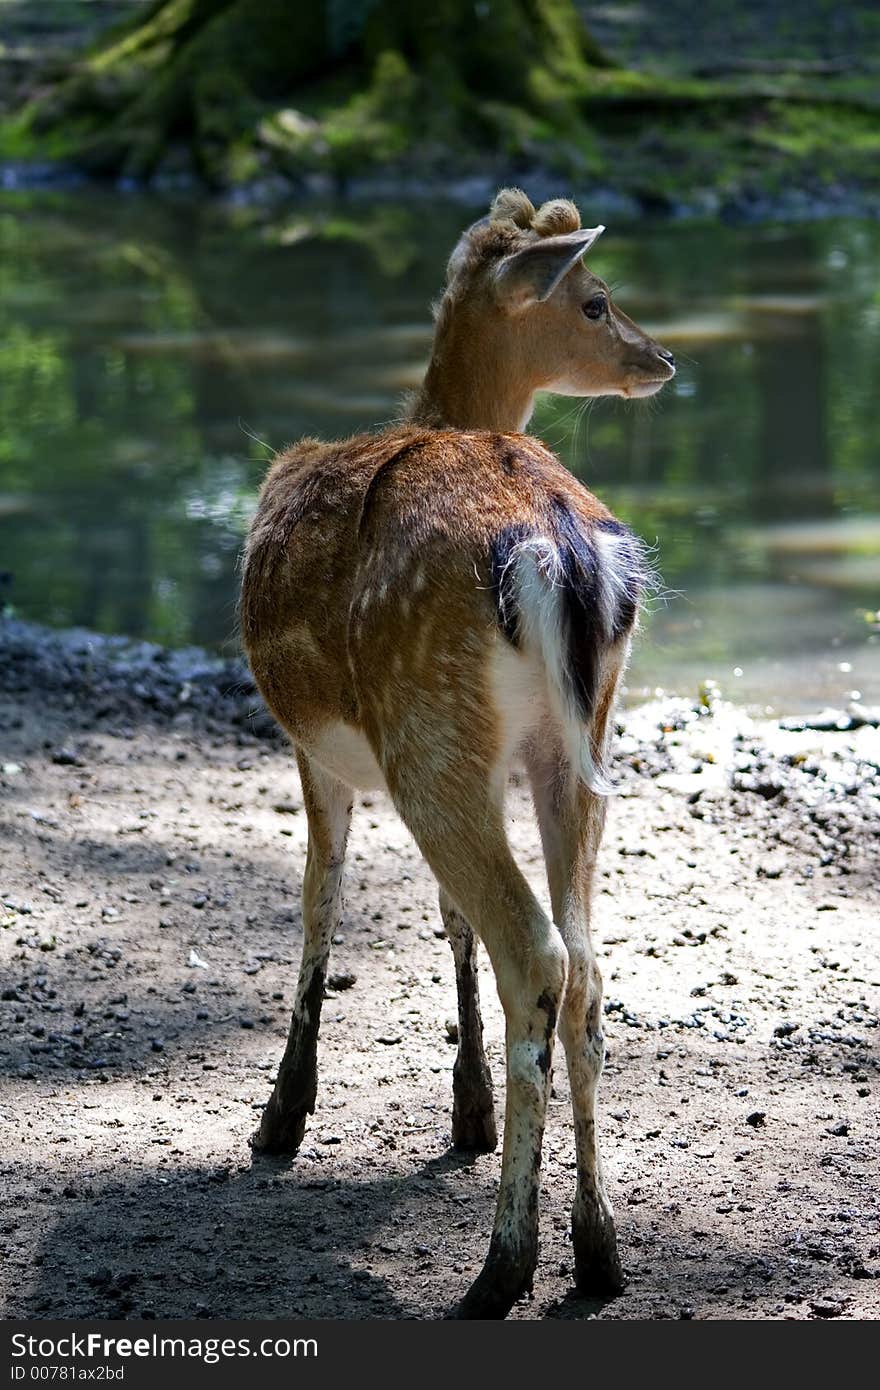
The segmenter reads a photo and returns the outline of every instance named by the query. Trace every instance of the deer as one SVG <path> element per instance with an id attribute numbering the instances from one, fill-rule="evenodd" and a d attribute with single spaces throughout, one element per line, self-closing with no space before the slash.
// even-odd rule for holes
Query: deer
<path id="1" fill-rule="evenodd" d="M 524 433 L 539 389 L 574 396 L 650 397 L 675 375 L 674 357 L 624 314 L 583 258 L 605 227 L 584 228 L 574 203 L 557 198 L 536 208 L 521 189 L 501 189 L 487 214 L 464 231 L 449 260 L 427 372 L 401 418 L 380 430 L 332 443 L 306 438 L 274 457 L 245 543 L 240 610 L 243 643 L 258 690 L 294 746 L 308 822 L 308 847 L 302 886 L 302 958 L 287 1045 L 251 1147 L 258 1153 L 295 1156 L 316 1103 L 318 1032 L 332 937 L 341 923 L 344 861 L 355 790 L 385 789 L 439 884 L 439 909 L 455 960 L 459 1039 L 453 1071 L 452 1137 L 455 1148 L 490 1152 L 497 1144 L 492 1081 L 484 1050 L 477 975 L 477 942 L 487 950 L 505 1020 L 506 1096 L 500 1181 L 490 1243 L 482 1269 L 449 1316 L 501 1319 L 532 1286 L 537 1262 L 540 1164 L 555 1038 L 561 1038 L 570 1080 L 577 1176 L 571 1219 L 576 1285 L 585 1295 L 611 1297 L 623 1288 L 615 1225 L 597 1144 L 596 1095 L 603 1062 L 602 983 L 590 931 L 592 884 L 611 786 L 608 769 L 613 706 L 651 571 L 643 545 L 542 443 Z M 505 790 L 514 758 L 526 767 L 540 832 L 553 915 L 545 912 L 513 857 L 504 827 Z"/>

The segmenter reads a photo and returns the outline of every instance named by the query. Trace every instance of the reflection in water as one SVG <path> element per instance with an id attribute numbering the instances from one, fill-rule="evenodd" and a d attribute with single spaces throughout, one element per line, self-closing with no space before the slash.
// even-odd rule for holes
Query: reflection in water
<path id="1" fill-rule="evenodd" d="M 301 214 L 276 229 L 256 226 L 253 214 L 92 192 L 0 196 L 0 570 L 14 573 L 13 602 L 25 617 L 218 647 L 235 641 L 236 552 L 270 450 L 310 432 L 330 438 L 382 423 L 419 379 L 430 341 L 429 302 L 439 289 L 443 259 L 459 230 L 460 213 L 423 207 Z M 865 699 L 880 699 L 880 645 L 872 618 L 880 603 L 880 508 L 875 414 L 880 356 L 880 299 L 874 274 L 880 242 L 877 225 L 842 221 L 789 228 L 623 227 L 600 243 L 590 264 L 618 288 L 620 303 L 677 353 L 681 371 L 672 386 L 652 404 L 542 398 L 533 425 L 567 463 L 653 544 L 671 598 L 651 615 L 636 655 L 629 688 L 693 689 L 703 676 L 717 678 L 727 693 L 791 708 L 861 690 Z"/>

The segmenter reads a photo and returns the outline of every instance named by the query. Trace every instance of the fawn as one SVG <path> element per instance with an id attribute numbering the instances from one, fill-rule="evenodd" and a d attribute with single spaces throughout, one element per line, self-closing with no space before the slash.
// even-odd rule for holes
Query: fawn
<path id="1" fill-rule="evenodd" d="M 491 1077 L 483 1049 L 476 966 L 476 937 L 488 950 L 506 1020 L 507 1091 L 501 1178 L 492 1238 L 483 1269 L 455 1311 L 459 1317 L 503 1317 L 532 1282 L 537 1256 L 539 1172 L 553 1047 L 558 1027 L 570 1075 L 577 1162 L 573 1233 L 577 1285 L 585 1292 L 610 1295 L 622 1286 L 615 1231 L 596 1143 L 595 1098 L 604 1053 L 600 977 L 589 934 L 591 883 L 604 820 L 610 718 L 647 574 L 641 545 L 525 428 L 538 388 L 576 396 L 649 396 L 674 375 L 674 358 L 614 306 L 609 289 L 581 260 L 604 228 L 583 229 L 573 203 L 555 199 L 536 210 L 522 191 L 504 189 L 486 216 L 464 233 L 451 256 L 427 373 L 402 422 L 334 444 L 304 439 L 272 463 L 247 540 L 241 603 L 242 635 L 259 690 L 295 745 L 310 829 L 303 887 L 303 955 L 288 1044 L 252 1146 L 271 1153 L 295 1154 L 315 1106 L 317 1038 L 330 943 L 340 920 L 343 866 L 354 788 L 385 787 L 439 882 L 441 915 L 454 952 L 460 1035 L 454 1072 L 453 1141 L 457 1147 L 490 1150 L 496 1143 Z M 546 916 L 512 857 L 502 822 L 508 768 L 515 755 L 525 759 L 546 858 L 553 917 Z"/>

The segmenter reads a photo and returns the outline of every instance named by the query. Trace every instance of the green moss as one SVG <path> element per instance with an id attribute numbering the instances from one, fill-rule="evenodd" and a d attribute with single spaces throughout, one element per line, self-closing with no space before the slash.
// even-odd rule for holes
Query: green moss
<path id="1" fill-rule="evenodd" d="M 366 165 L 395 160 L 405 153 L 413 142 L 413 132 L 418 130 L 419 118 L 416 106 L 420 86 L 402 55 L 391 50 L 379 54 L 366 90 L 356 92 L 347 103 L 327 115 L 320 127 L 333 171 L 343 175 L 356 173 Z"/>
<path id="2" fill-rule="evenodd" d="M 87 123 L 82 119 L 69 122 L 62 126 L 43 129 L 40 119 L 41 110 L 32 104 L 12 116 L 0 121 L 0 159 L 11 161 L 61 161 L 74 156 L 87 130 Z"/>
<path id="3" fill-rule="evenodd" d="M 880 119 L 868 112 L 831 105 L 804 106 L 777 102 L 772 105 L 768 122 L 753 133 L 756 142 L 799 157 L 812 157 L 830 154 L 880 155 Z"/>
<path id="4" fill-rule="evenodd" d="M 476 6 L 461 0 L 436 0 L 427 12 L 405 0 L 347 0 L 344 6 L 311 0 L 154 0 L 139 17 L 100 44 L 66 81 L 0 127 L 0 156 L 9 159 L 77 159 L 94 172 L 149 177 L 158 170 L 194 170 L 212 187 L 246 184 L 273 170 L 291 178 L 322 171 L 342 181 L 375 173 L 443 177 L 505 164 L 545 167 L 563 175 L 604 180 L 623 192 L 676 200 L 708 187 L 725 196 L 746 188 L 781 188 L 788 182 L 826 182 L 846 177 L 875 187 L 880 138 L 880 101 L 873 75 L 745 74 L 719 81 L 614 68 L 591 42 L 570 0 L 520 0 Z"/>

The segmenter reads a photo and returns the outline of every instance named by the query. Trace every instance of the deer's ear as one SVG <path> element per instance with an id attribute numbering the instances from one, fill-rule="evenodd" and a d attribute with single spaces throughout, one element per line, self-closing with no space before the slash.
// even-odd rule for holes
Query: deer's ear
<path id="1" fill-rule="evenodd" d="M 566 275 L 604 231 L 602 225 L 542 239 L 507 257 L 499 263 L 495 276 L 496 291 L 501 302 L 512 312 L 518 312 L 535 303 L 546 301 Z"/>

